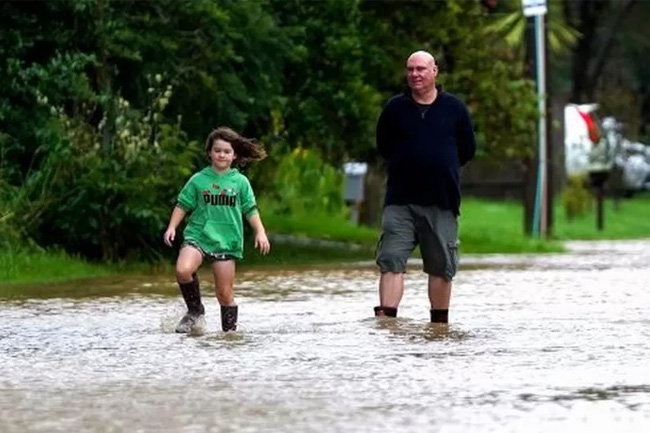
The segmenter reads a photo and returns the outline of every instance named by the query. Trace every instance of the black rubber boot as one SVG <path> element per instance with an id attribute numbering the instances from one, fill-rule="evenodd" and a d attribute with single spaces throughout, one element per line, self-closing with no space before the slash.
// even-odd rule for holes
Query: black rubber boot
<path id="1" fill-rule="evenodd" d="M 187 333 L 191 331 L 203 316 L 205 312 L 204 306 L 201 301 L 200 288 L 197 274 L 194 272 L 192 281 L 188 283 L 178 283 L 188 310 L 177 326 L 175 331 L 178 333 Z"/>
<path id="2" fill-rule="evenodd" d="M 201 301 L 200 287 L 198 277 L 194 272 L 192 281 L 188 283 L 179 283 L 180 290 L 184 299 L 189 313 L 197 315 L 203 315 L 205 311 L 204 312 L 204 307 Z"/>
<path id="3" fill-rule="evenodd" d="M 397 317 L 397 308 L 381 306 L 378 306 L 374 308 L 375 317 L 384 317 L 382 316 L 391 317 Z"/>
<path id="4" fill-rule="evenodd" d="M 449 310 L 447 309 L 432 309 L 430 310 L 431 322 L 434 323 L 448 323 L 448 314 Z"/>
<path id="5" fill-rule="evenodd" d="M 236 331 L 237 327 L 238 313 L 238 306 L 221 306 L 221 316 L 222 330 L 225 332 L 232 331 Z"/>

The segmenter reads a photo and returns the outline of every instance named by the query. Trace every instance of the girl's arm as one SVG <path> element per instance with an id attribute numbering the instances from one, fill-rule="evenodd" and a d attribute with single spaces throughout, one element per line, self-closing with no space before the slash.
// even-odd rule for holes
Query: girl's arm
<path id="1" fill-rule="evenodd" d="M 253 228 L 255 232 L 255 248 L 259 249 L 260 253 L 267 254 L 270 250 L 270 243 L 268 239 L 266 234 L 265 229 L 262 223 L 261 218 L 257 212 L 254 215 L 250 217 L 249 222 Z"/>
<path id="2" fill-rule="evenodd" d="M 175 240 L 176 229 L 186 215 L 186 211 L 180 207 L 176 206 L 173 211 L 171 215 L 167 230 L 164 235 L 164 241 L 168 246 L 172 246 L 172 242 Z"/>

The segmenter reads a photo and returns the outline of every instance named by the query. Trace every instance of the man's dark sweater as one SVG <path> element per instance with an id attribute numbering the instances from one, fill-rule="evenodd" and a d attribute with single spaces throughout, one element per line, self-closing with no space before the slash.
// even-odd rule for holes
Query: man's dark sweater
<path id="1" fill-rule="evenodd" d="M 385 205 L 398 205 L 413 204 L 428 206 L 432 205 L 453 211 L 455 215 L 459 215 L 460 201 L 459 169 L 473 158 L 476 150 L 476 142 L 468 110 L 464 103 L 454 96 L 439 89 L 436 99 L 428 108 L 418 105 L 408 92 L 393 97 L 386 104 L 377 124 L 377 148 L 388 164 L 388 178 Z"/>

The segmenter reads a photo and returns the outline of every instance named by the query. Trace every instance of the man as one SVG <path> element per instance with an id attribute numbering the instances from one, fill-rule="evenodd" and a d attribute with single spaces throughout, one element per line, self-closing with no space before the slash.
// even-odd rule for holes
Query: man
<path id="1" fill-rule="evenodd" d="M 423 261 L 423 269 L 428 275 L 428 290 L 431 322 L 447 323 L 452 281 L 458 266 L 458 218 L 460 206 L 459 170 L 475 156 L 476 143 L 471 120 L 466 105 L 454 96 L 444 91 L 436 83 L 438 68 L 432 55 L 424 51 L 417 51 L 409 56 L 406 66 L 407 91 L 390 99 L 383 109 L 377 124 L 377 149 L 387 162 L 388 176 L 382 223 L 382 232 L 377 251 L 377 262 L 381 272 L 379 291 L 380 305 L 375 308 L 375 315 L 396 317 L 404 288 L 404 274 L 408 257 L 419 243 Z"/>

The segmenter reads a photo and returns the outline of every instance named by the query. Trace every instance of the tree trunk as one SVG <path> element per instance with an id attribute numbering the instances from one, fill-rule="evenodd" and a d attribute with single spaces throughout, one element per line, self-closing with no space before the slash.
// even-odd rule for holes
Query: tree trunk
<path id="1" fill-rule="evenodd" d="M 610 55 L 617 34 L 625 16 L 630 12 L 637 0 L 629 0 L 613 2 L 608 0 L 594 1 L 582 0 L 578 2 L 565 2 L 564 10 L 567 21 L 573 25 L 582 35 L 574 49 L 573 59 L 572 86 L 571 102 L 578 103 L 592 102 L 595 96 L 599 78 Z M 613 15 L 606 27 L 602 29 L 603 17 L 609 13 Z"/>

